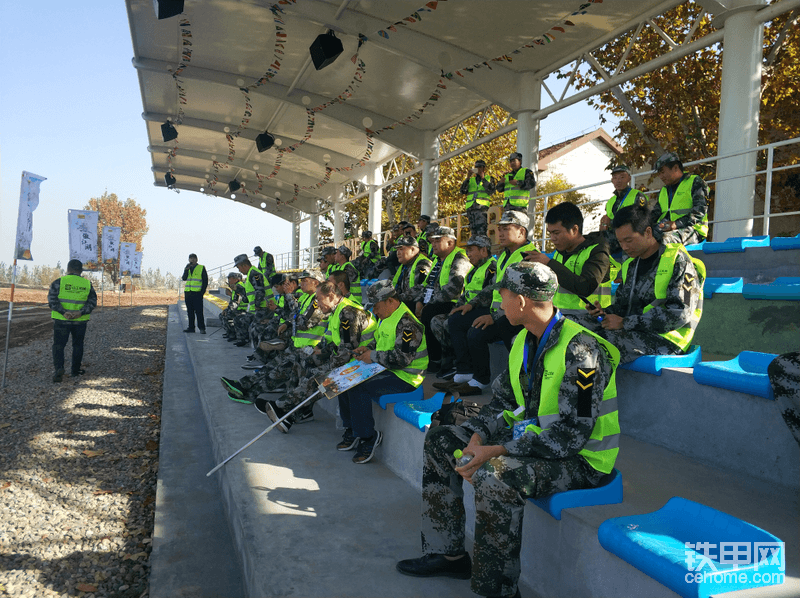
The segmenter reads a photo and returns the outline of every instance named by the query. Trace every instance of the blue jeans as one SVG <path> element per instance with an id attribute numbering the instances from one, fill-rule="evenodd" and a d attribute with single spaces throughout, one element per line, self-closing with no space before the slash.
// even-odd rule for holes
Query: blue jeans
<path id="1" fill-rule="evenodd" d="M 350 389 L 339 395 L 339 410 L 344 426 L 353 430 L 355 436 L 363 439 L 370 438 L 375 434 L 374 423 L 372 408 L 373 399 L 386 394 L 393 394 L 413 391 L 415 387 L 401 379 L 389 371 L 384 371 L 370 379 Z"/>

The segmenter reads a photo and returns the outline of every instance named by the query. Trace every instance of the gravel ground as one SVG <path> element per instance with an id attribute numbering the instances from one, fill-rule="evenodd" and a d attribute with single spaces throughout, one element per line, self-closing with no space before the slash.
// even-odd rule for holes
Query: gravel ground
<path id="1" fill-rule="evenodd" d="M 51 339 L 40 339 L 10 351 L 6 387 L 0 394 L 0 595 L 45 597 L 68 596 L 135 598 L 148 596 L 149 557 L 153 530 L 167 314 L 166 306 L 149 306 L 115 310 L 96 310 L 88 326 L 83 364 L 87 374 L 74 378 L 66 376 L 61 384 L 52 383 Z M 65 361 L 69 372 L 71 349 L 68 345 Z"/>

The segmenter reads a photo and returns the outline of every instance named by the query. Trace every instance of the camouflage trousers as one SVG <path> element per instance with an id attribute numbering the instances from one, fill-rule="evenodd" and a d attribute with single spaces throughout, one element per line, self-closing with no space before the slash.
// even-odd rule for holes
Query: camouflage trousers
<path id="1" fill-rule="evenodd" d="M 503 456 L 488 460 L 472 477 L 475 499 L 475 535 L 471 585 L 472 591 L 483 596 L 511 596 L 515 594 L 520 571 L 520 556 L 523 515 L 526 498 L 547 496 L 556 492 L 597 486 L 603 475 L 578 456 L 561 460 Z M 423 501 L 421 531 L 423 553 L 455 556 L 465 553 L 465 515 L 461 476 L 454 471 L 455 463 L 453 452 L 466 446 L 473 433 L 459 426 L 438 426 L 430 429 L 426 436 L 423 455 L 422 494 Z"/>
<path id="2" fill-rule="evenodd" d="M 466 210 L 471 236 L 482 235 L 487 235 L 488 221 L 487 215 L 488 213 L 488 207 L 481 206 L 476 203 Z"/>
<path id="3" fill-rule="evenodd" d="M 225 333 L 229 335 L 235 334 L 234 320 L 238 312 L 229 308 L 225 308 L 219 316 Z"/>
<path id="4" fill-rule="evenodd" d="M 662 242 L 665 244 L 670 243 L 680 243 L 684 245 L 696 244 L 705 240 L 705 237 L 701 237 L 699 233 L 691 227 L 679 229 L 673 231 L 667 232 L 663 234 Z"/>
<path id="5" fill-rule="evenodd" d="M 685 353 L 677 345 L 657 334 L 648 332 L 627 330 L 605 330 L 597 320 L 585 313 L 576 315 L 565 314 L 565 316 L 612 343 L 620 352 L 620 364 L 629 363 L 644 355 L 680 355 Z"/>
<path id="6" fill-rule="evenodd" d="M 245 341 L 249 340 L 249 328 L 256 316 L 255 312 L 243 312 L 236 316 L 234 320 L 234 327 L 236 334 L 237 341 Z"/>
<path id="7" fill-rule="evenodd" d="M 441 314 L 433 317 L 431 321 L 430 328 L 433 334 L 441 345 L 443 359 L 446 356 L 453 354 L 453 347 L 451 341 L 450 333 L 448 325 L 448 320 L 450 316 L 447 314 Z"/>
<path id="8" fill-rule="evenodd" d="M 781 354 L 768 365 L 768 376 L 773 389 L 775 398 L 784 420 L 796 440 L 800 445 L 800 352 Z"/>
<path id="9" fill-rule="evenodd" d="M 331 366 L 327 364 L 319 365 L 314 365 L 312 359 L 308 359 L 302 364 L 298 363 L 292 375 L 292 383 L 287 385 L 289 392 L 276 401 L 278 407 L 285 410 L 289 410 L 297 406 L 311 395 L 318 390 L 318 386 L 317 379 L 321 380 L 332 370 Z M 309 406 L 324 396 L 318 395 L 309 404 Z"/>
<path id="10" fill-rule="evenodd" d="M 254 400 L 259 394 L 273 392 L 278 388 L 284 387 L 288 389 L 294 389 L 306 368 L 305 364 L 308 358 L 304 353 L 293 348 L 283 352 L 273 351 L 266 353 L 274 357 L 260 370 L 254 374 L 246 376 L 239 380 L 240 383 L 246 391 L 245 396 Z"/>
<path id="11" fill-rule="evenodd" d="M 277 329 L 280 325 L 280 318 L 265 310 L 264 315 L 257 316 L 251 324 L 248 330 L 248 339 L 256 348 L 261 341 L 273 339 L 277 337 Z"/>

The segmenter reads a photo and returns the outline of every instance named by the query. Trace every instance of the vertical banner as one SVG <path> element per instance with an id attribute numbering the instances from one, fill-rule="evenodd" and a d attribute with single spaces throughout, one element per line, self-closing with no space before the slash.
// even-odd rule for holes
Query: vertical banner
<path id="1" fill-rule="evenodd" d="M 102 229 L 102 249 L 101 258 L 104 264 L 116 264 L 119 259 L 121 232 L 121 227 L 104 226 Z"/>
<path id="2" fill-rule="evenodd" d="M 132 277 L 141 277 L 141 264 L 142 260 L 143 252 L 136 252 L 135 250 L 134 255 L 133 264 L 131 274 Z"/>
<path id="3" fill-rule="evenodd" d="M 48 179 L 23 170 L 22 174 L 15 249 L 15 259 L 29 260 L 33 260 L 30 250 L 32 239 L 32 213 L 39 204 L 39 197 L 40 183 Z"/>
<path id="4" fill-rule="evenodd" d="M 98 252 L 97 241 L 98 211 L 68 210 L 69 236 L 69 253 L 70 259 L 79 259 L 83 264 L 83 269 L 93 271 L 98 269 Z"/>
<path id="5" fill-rule="evenodd" d="M 136 243 L 128 242 L 124 242 L 120 244 L 120 256 L 119 275 L 122 276 L 131 275 L 134 264 L 134 256 L 136 247 Z"/>

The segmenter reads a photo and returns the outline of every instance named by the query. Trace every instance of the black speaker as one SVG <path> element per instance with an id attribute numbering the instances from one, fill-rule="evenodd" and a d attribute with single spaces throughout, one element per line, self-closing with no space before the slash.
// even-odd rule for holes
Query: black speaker
<path id="1" fill-rule="evenodd" d="M 233 179 L 229 184 L 229 189 L 230 193 L 234 193 L 240 189 L 241 188 L 241 184 L 235 179 Z"/>
<path id="2" fill-rule="evenodd" d="M 316 70 L 319 70 L 333 63 L 343 51 L 343 43 L 329 30 L 327 33 L 319 35 L 311 45 L 309 49 Z"/>
<path id="3" fill-rule="evenodd" d="M 184 9 L 184 0 L 153 0 L 155 13 L 158 20 L 160 20 L 176 16 L 182 13 Z"/>
<path id="4" fill-rule="evenodd" d="M 265 131 L 264 133 L 260 134 L 255 138 L 258 152 L 263 152 L 269 149 L 274 145 L 275 139 L 273 135 Z"/>
<path id="5" fill-rule="evenodd" d="M 178 137 L 178 133 L 174 126 L 168 121 L 161 125 L 162 137 L 164 142 L 168 142 L 177 138 Z"/>
<path id="6" fill-rule="evenodd" d="M 176 182 L 176 178 L 169 172 L 168 171 L 165 175 L 164 180 L 168 188 L 175 186 Z"/>

